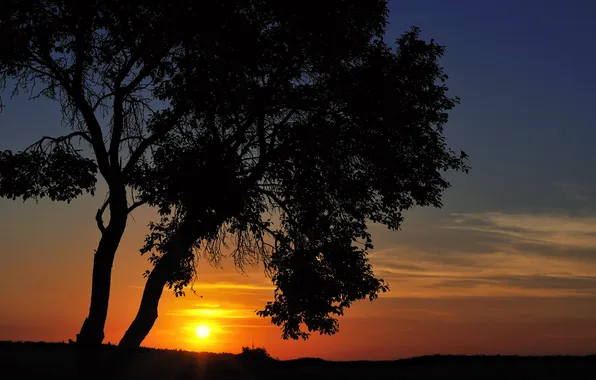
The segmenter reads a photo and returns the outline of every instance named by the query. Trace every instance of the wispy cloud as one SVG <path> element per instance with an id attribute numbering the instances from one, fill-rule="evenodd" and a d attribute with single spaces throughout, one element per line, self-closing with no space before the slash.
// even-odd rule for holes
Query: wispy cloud
<path id="1" fill-rule="evenodd" d="M 236 283 L 230 282 L 217 282 L 213 283 L 201 282 L 200 281 L 192 285 L 192 289 L 195 291 L 206 290 L 234 290 L 236 291 L 241 290 L 256 291 L 265 290 L 270 291 L 275 290 L 273 286 L 262 285 L 256 284 Z M 129 288 L 144 289 L 144 286 L 136 285 L 130 285 Z M 184 288 L 189 290 L 191 287 L 190 285 Z"/>
<path id="2" fill-rule="evenodd" d="M 256 318 L 254 310 L 246 308 L 240 308 L 236 309 L 228 308 L 187 308 L 185 309 L 180 309 L 167 312 L 166 315 L 174 316 L 191 317 L 213 318 L 220 319 L 243 319 Z"/>
<path id="3" fill-rule="evenodd" d="M 584 259 L 591 259 L 596 261 L 596 217 L 571 217 L 566 215 L 548 214 L 536 215 L 524 214 L 484 213 L 482 214 L 454 214 L 454 221 L 453 225 L 441 226 L 445 229 L 454 229 L 489 234 L 507 244 L 506 248 L 515 248 L 521 251 L 531 250 L 536 253 L 541 253 L 535 248 L 542 248 L 545 255 L 550 253 L 559 255 L 562 251 L 566 251 L 571 258 L 574 254 Z"/>
<path id="4" fill-rule="evenodd" d="M 217 308 L 221 307 L 221 305 L 216 303 L 199 303 L 194 305 L 195 307 L 204 308 Z"/>
<path id="5" fill-rule="evenodd" d="M 217 282 L 215 283 L 197 283 L 193 286 L 195 290 L 200 289 L 223 289 L 244 290 L 274 290 L 273 286 L 260 285 L 256 284 L 244 284 L 228 282 Z"/>
<path id="6" fill-rule="evenodd" d="M 375 272 L 389 282 L 392 290 L 387 297 L 455 297 L 478 296 L 526 296 L 543 297 L 592 296 L 596 294 L 596 217 L 574 217 L 556 214 L 526 214 L 480 213 L 476 214 L 454 214 L 439 227 L 422 228 L 402 235 L 402 240 L 391 248 L 375 252 L 370 256 Z"/>

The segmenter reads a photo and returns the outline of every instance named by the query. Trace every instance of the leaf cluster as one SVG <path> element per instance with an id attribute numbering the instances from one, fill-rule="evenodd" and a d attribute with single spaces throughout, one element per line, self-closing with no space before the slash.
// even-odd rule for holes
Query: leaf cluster
<path id="1" fill-rule="evenodd" d="M 0 151 L 0 196 L 12 199 L 22 197 L 24 201 L 30 198 L 37 199 L 47 197 L 54 201 L 64 201 L 68 202 L 85 192 L 93 195 L 95 191 L 97 167 L 93 161 L 82 157 L 59 146 L 49 152 L 29 151 L 14 153 L 7 151 Z"/>

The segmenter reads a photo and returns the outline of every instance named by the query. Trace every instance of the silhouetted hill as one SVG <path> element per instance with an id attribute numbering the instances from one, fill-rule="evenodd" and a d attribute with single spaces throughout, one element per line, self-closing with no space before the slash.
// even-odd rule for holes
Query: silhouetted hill
<path id="1" fill-rule="evenodd" d="M 289 380 L 301 379 L 460 379 L 596 379 L 596 355 L 586 356 L 553 356 L 539 357 L 517 356 L 450 356 L 436 355 L 389 361 L 354 361 L 348 362 L 328 361 L 317 358 L 304 358 L 284 361 L 248 355 L 202 353 L 174 350 L 139 348 L 135 356 L 132 365 L 121 378 L 150 380 L 155 379 L 181 380 L 202 379 L 256 379 L 260 380 L 277 379 Z M 55 379 L 73 373 L 75 348 L 73 344 L 36 342 L 0 342 L 0 379 L 34 378 Z M 107 357 L 116 350 L 115 346 L 106 345 L 103 355 Z"/>

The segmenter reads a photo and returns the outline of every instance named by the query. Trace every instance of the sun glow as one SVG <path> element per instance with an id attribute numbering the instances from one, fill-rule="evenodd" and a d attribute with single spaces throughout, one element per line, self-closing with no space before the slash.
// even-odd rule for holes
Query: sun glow
<path id="1" fill-rule="evenodd" d="M 202 339 L 206 338 L 210 335 L 211 331 L 211 328 L 205 325 L 201 325 L 197 327 L 196 327 L 195 331 L 197 336 Z"/>

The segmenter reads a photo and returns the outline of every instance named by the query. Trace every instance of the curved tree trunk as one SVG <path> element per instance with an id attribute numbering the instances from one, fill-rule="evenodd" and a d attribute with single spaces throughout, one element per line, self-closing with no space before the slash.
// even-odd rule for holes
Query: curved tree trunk
<path id="1" fill-rule="evenodd" d="M 115 192 L 111 194 L 110 211 L 110 222 L 103 232 L 94 257 L 92 280 L 91 299 L 89 313 L 82 326 L 80 332 L 77 336 L 77 365 L 79 374 L 86 378 L 92 378 L 98 371 L 101 347 L 104 337 L 104 329 L 107 316 L 110 292 L 112 266 L 117 249 L 125 230 L 127 219 L 127 204 L 124 186 L 123 191 L 119 194 Z"/>
<path id="2" fill-rule="evenodd" d="M 172 234 L 162 257 L 148 276 L 137 315 L 119 343 L 119 347 L 129 349 L 139 347 L 152 328 L 158 316 L 158 305 L 164 289 L 172 271 L 183 257 L 190 250 L 196 239 L 206 232 L 218 228 L 225 220 L 228 213 L 222 213 L 210 219 L 200 218 L 193 214 L 187 213 L 178 229 Z"/>
<path id="3" fill-rule="evenodd" d="M 150 331 L 154 324 L 158 316 L 158 305 L 164 289 L 168 280 L 171 267 L 177 263 L 191 247 L 194 240 L 188 236 L 193 236 L 188 231 L 198 227 L 195 223 L 186 220 L 171 237 L 167 249 L 163 256 L 156 264 L 154 268 L 148 276 L 142 297 L 139 309 L 135 318 L 119 343 L 119 347 L 128 349 L 139 347 Z"/>
<path id="4" fill-rule="evenodd" d="M 159 302 L 168 278 L 167 275 L 165 260 L 161 260 L 150 273 L 147 280 L 138 312 L 135 318 L 119 343 L 119 347 L 128 349 L 139 347 L 142 342 L 146 337 L 152 328 L 158 316 L 158 308 Z"/>

